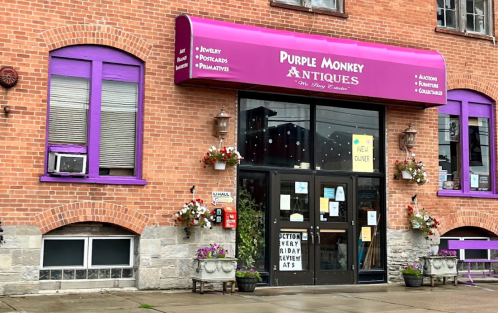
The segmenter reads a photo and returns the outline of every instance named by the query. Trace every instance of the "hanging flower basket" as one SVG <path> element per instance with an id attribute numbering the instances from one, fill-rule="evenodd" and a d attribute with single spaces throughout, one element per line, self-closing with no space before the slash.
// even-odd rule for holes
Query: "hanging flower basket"
<path id="1" fill-rule="evenodd" d="M 420 161 L 417 162 L 414 157 L 410 161 L 406 160 L 401 162 L 396 159 L 395 164 L 396 170 L 393 178 L 398 179 L 402 178 L 408 180 L 417 184 L 418 185 L 423 185 L 429 181 L 427 178 L 427 174 L 424 169 L 425 165 Z"/>
<path id="2" fill-rule="evenodd" d="M 183 208 L 175 214 L 175 226 L 183 226 L 186 234 L 186 239 L 190 238 L 191 234 L 191 227 L 198 226 L 202 228 L 206 228 L 211 229 L 214 218 L 213 214 L 212 214 L 204 203 L 202 199 L 194 199 L 189 202 L 184 204 Z"/>
<path id="3" fill-rule="evenodd" d="M 211 147 L 206 154 L 200 161 L 203 165 L 204 168 L 211 166 L 218 170 L 224 170 L 226 167 L 226 165 L 233 166 L 239 164 L 242 158 L 239 152 L 232 147 L 224 147 L 217 150 L 215 146 L 211 146 Z"/>
<path id="4" fill-rule="evenodd" d="M 216 161 L 214 165 L 214 169 L 217 170 L 225 170 L 226 168 L 226 164 L 227 163 L 223 162 Z"/>
<path id="5" fill-rule="evenodd" d="M 402 174 L 402 178 L 404 179 L 411 180 L 412 178 L 412 177 L 409 172 L 405 171 L 402 171 L 401 174 Z"/>

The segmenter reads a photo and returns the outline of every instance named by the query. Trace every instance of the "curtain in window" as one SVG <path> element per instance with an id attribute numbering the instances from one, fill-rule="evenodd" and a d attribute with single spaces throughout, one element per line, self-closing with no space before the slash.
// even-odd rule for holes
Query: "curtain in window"
<path id="1" fill-rule="evenodd" d="M 89 80 L 85 78 L 81 78 L 53 75 L 51 76 L 50 91 L 49 131 L 49 143 L 63 143 L 86 144 L 87 140 L 87 116 L 89 101 Z"/>
<path id="2" fill-rule="evenodd" d="M 138 84 L 133 83 L 103 80 L 102 85 L 101 112 L 100 149 L 100 168 L 135 168 L 136 127 L 136 119 L 138 99 Z"/>

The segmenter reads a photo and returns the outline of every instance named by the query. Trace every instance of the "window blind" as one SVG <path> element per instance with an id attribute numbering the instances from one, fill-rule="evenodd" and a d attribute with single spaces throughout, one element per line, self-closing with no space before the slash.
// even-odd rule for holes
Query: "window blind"
<path id="1" fill-rule="evenodd" d="M 89 80 L 85 78 L 81 78 L 53 75 L 51 76 L 50 91 L 49 132 L 49 142 L 54 143 L 65 143 L 86 144 L 87 140 L 87 117 L 89 101 Z"/>
<path id="2" fill-rule="evenodd" d="M 136 129 L 136 119 L 138 99 L 138 84 L 134 83 L 103 80 L 102 85 L 101 112 L 100 149 L 100 168 L 135 168 Z"/>

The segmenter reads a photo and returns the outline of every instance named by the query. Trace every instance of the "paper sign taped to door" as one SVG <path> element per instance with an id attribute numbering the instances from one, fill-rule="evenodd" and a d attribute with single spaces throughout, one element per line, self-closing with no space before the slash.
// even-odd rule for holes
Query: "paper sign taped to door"
<path id="1" fill-rule="evenodd" d="M 335 198 L 335 188 L 324 188 L 324 198 L 333 199 Z"/>
<path id="2" fill-rule="evenodd" d="M 377 212 L 375 211 L 367 211 L 368 218 L 367 218 L 369 227 L 370 226 L 376 226 L 377 224 Z"/>
<path id="3" fill-rule="evenodd" d="M 320 212 L 322 212 L 327 213 L 329 209 L 329 199 L 327 198 L 320 198 Z"/>
<path id="4" fill-rule="evenodd" d="M 280 210 L 290 210 L 290 204 L 291 200 L 290 195 L 280 195 Z"/>
<path id="5" fill-rule="evenodd" d="M 298 271 L 302 270 L 302 260 L 301 237 L 301 233 L 280 233 L 279 238 L 279 271 Z"/>
<path id="6" fill-rule="evenodd" d="M 295 182 L 295 193 L 298 194 L 308 194 L 308 182 Z"/>
<path id="7" fill-rule="evenodd" d="M 370 242 L 371 240 L 371 228 L 369 227 L 362 227 L 362 241 L 365 242 Z"/>
<path id="8" fill-rule="evenodd" d="M 329 205 L 329 215 L 332 216 L 339 216 L 339 202 L 330 202 Z"/>

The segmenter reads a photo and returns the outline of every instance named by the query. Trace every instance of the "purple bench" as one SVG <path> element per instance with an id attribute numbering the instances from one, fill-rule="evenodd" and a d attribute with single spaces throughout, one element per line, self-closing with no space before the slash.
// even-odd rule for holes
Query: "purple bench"
<path id="1" fill-rule="evenodd" d="M 459 263 L 468 263 L 468 270 L 467 274 L 462 274 L 462 277 L 468 277 L 471 285 L 474 285 L 474 280 L 473 282 L 472 276 L 477 276 L 481 277 L 486 276 L 493 276 L 498 277 L 498 274 L 492 273 L 492 268 L 491 263 L 498 263 L 498 260 L 476 259 L 468 259 L 464 260 L 458 260 Z M 469 240 L 448 240 L 448 249 L 453 250 L 459 249 L 474 250 L 498 250 L 498 241 Z M 489 270 L 488 274 L 471 274 L 471 263 L 475 263 L 473 262 L 489 263 Z"/>

